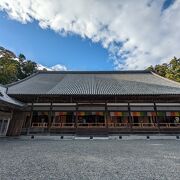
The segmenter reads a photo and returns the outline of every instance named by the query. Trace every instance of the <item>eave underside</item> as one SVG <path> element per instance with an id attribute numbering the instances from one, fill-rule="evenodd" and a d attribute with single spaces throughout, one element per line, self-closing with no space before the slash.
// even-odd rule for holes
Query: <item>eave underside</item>
<path id="1" fill-rule="evenodd" d="M 31 102 L 46 103 L 52 102 L 55 103 L 69 103 L 67 102 L 74 103 L 82 102 L 93 103 L 109 103 L 128 102 L 142 102 L 140 103 L 147 102 L 162 102 L 173 103 L 180 102 L 180 95 L 123 95 L 119 96 L 115 95 L 10 95 L 13 97 L 22 102 L 27 103 Z"/>

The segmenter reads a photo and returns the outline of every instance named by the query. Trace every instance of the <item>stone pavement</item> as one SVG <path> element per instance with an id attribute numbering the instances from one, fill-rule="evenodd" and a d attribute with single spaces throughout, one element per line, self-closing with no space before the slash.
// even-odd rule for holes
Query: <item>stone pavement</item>
<path id="1" fill-rule="evenodd" d="M 142 139 L 137 138 L 133 139 L 132 136 L 129 140 L 109 139 L 95 139 L 91 140 L 87 139 L 76 139 L 66 138 L 62 140 L 59 136 L 55 137 L 35 137 L 35 139 L 30 139 L 30 137 L 10 138 L 0 138 L 0 180 L 30 180 L 34 179 L 41 180 L 54 180 L 61 179 L 70 180 L 68 179 L 77 180 L 117 180 L 121 179 L 140 180 L 152 180 L 158 179 L 180 180 L 180 140 L 172 139 L 154 139 L 146 140 L 146 138 Z"/>

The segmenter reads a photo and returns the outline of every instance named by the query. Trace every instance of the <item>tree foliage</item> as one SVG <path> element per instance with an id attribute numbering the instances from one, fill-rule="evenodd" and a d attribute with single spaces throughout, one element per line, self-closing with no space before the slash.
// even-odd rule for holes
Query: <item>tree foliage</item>
<path id="1" fill-rule="evenodd" d="M 37 71 L 36 66 L 37 68 L 37 64 L 35 62 L 28 60 L 27 61 L 25 57 L 22 53 L 21 55 L 20 53 L 19 58 L 15 59 L 12 57 L 8 55 L 5 55 L 0 58 L 0 84 L 6 84 L 11 83 L 18 80 L 25 78 L 30 75 L 36 72 Z"/>
<path id="2" fill-rule="evenodd" d="M 155 67 L 151 66 L 146 69 L 154 72 L 158 74 L 159 75 L 164 77 L 175 81 L 180 82 L 180 57 L 179 59 L 175 57 L 168 63 L 164 63 L 161 65 L 156 65 L 154 66 Z"/>

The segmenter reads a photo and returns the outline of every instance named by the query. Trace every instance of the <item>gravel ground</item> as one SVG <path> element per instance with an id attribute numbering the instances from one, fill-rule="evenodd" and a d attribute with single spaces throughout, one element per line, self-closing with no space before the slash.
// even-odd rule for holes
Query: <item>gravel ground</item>
<path id="1" fill-rule="evenodd" d="M 95 180 L 99 179 L 106 180 L 118 180 L 120 179 L 141 180 L 169 179 L 176 180 L 180 180 L 180 140 L 85 140 L 35 139 L 14 139 L 0 138 L 0 180 L 19 180 L 26 179 L 49 180 L 53 179 L 57 180 L 60 179 L 87 180 L 91 179 Z"/>

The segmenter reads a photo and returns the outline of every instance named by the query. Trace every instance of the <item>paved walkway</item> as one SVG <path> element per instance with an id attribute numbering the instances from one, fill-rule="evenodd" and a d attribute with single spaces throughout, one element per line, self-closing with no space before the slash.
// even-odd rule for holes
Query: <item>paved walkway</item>
<path id="1" fill-rule="evenodd" d="M 145 180 L 165 179 L 180 180 L 180 140 L 171 139 L 167 140 L 147 140 L 143 139 L 125 140 L 88 140 L 84 139 L 74 140 L 62 140 L 59 138 L 50 139 L 43 137 L 45 138 L 37 138 L 33 139 L 27 138 L 14 139 L 0 138 L 0 179 L 3 180 L 26 180 L 30 179 L 45 180 L 69 179 L 86 180 L 90 179 L 95 180 L 112 180 L 116 179 Z"/>

